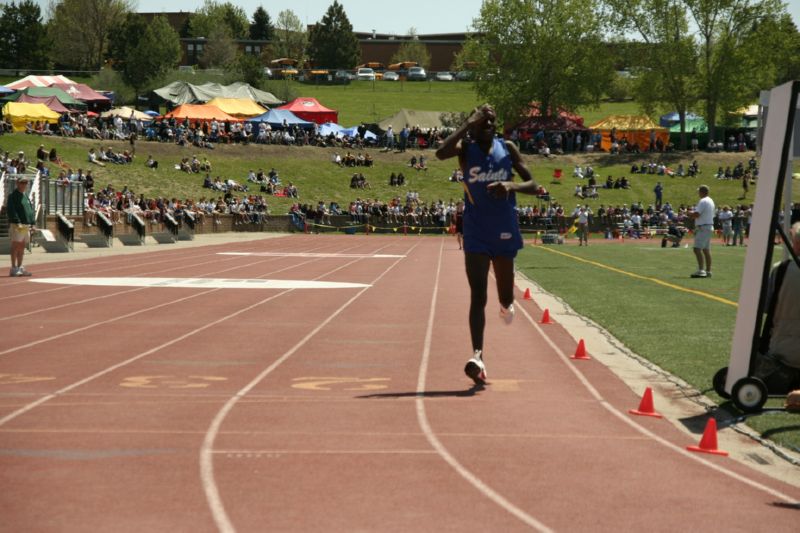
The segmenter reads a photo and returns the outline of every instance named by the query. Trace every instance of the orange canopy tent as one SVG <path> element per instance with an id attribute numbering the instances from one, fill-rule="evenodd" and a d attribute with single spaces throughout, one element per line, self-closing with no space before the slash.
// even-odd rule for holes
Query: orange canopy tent
<path id="1" fill-rule="evenodd" d="M 163 117 L 167 118 L 174 118 L 178 120 L 187 118 L 192 121 L 202 121 L 202 122 L 215 120 L 220 121 L 227 121 L 236 122 L 242 120 L 224 112 L 217 107 L 212 105 L 204 105 L 184 104 L 177 107 Z"/>
<path id="2" fill-rule="evenodd" d="M 652 131 L 656 140 L 660 140 L 665 147 L 669 141 L 669 130 L 660 126 L 646 115 L 611 115 L 588 127 L 602 135 L 601 150 L 610 151 L 611 147 L 611 135 L 613 130 L 619 143 L 626 139 L 629 145 L 638 144 L 641 150 L 645 151 L 649 147 Z"/>

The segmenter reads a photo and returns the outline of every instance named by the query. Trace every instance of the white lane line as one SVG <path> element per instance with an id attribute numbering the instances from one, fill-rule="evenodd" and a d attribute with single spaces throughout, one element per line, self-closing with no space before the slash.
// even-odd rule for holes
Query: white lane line
<path id="1" fill-rule="evenodd" d="M 290 252 L 219 252 L 218 255 L 243 256 L 283 257 L 297 257 L 306 258 L 310 257 L 317 258 L 342 258 L 346 259 L 361 258 L 374 258 L 383 259 L 387 258 L 392 259 L 405 257 L 404 255 L 384 254 L 357 254 L 335 253 Z"/>
<path id="2" fill-rule="evenodd" d="M 117 277 L 88 277 L 68 278 L 36 278 L 29 281 L 37 283 L 96 286 L 108 286 L 117 287 L 121 286 L 155 288 L 208 288 L 231 289 L 323 289 L 362 288 L 368 285 L 358 283 L 297 280 L 269 279 L 237 279 L 203 278 Z"/>
<path id="3" fill-rule="evenodd" d="M 447 450 L 434 433 L 427 418 L 425 406 L 425 389 L 428 365 L 429 365 L 435 317 L 435 310 L 438 297 L 440 275 L 442 264 L 442 253 L 445 242 L 443 238 L 440 245 L 439 255 L 432 298 L 427 326 L 423 352 L 419 371 L 417 388 L 416 407 L 418 422 L 427 440 L 445 462 L 487 498 L 514 516 L 527 525 L 539 531 L 546 532 L 552 531 L 550 528 L 512 503 L 465 467 Z"/>
<path id="4" fill-rule="evenodd" d="M 576 366 L 568 356 L 556 345 L 539 325 L 522 306 L 516 306 L 547 343 L 555 352 L 563 363 L 568 367 L 587 390 L 607 411 L 640 433 L 652 439 L 662 445 L 686 458 L 697 462 L 729 477 L 791 504 L 797 504 L 796 499 L 760 483 L 728 469 L 723 466 L 707 460 L 698 454 L 690 452 L 684 448 L 676 445 L 650 431 L 637 423 L 626 413 L 618 410 L 607 401 Z"/>
<path id="5" fill-rule="evenodd" d="M 259 374 L 249 383 L 230 398 L 217 414 L 211 423 L 204 439 L 200 452 L 200 474 L 209 507 L 218 530 L 223 533 L 232 533 L 236 531 L 226 511 L 215 480 L 213 468 L 213 446 L 223 421 L 232 410 L 238 401 L 283 363 L 287 360 L 328 324 L 362 295 L 370 287 L 366 287 L 353 296 L 291 348 Z M 397 259 L 374 280 L 371 285 L 375 284 L 393 269 L 401 260 Z M 420 244 L 416 243 L 409 251 L 409 253 Z M 343 266 L 347 266 L 357 261 L 353 261 Z"/>
<path id="6" fill-rule="evenodd" d="M 0 351 L 0 356 L 19 350 L 26 349 L 44 343 L 72 335 L 107 324 L 116 322 L 154 310 L 165 307 L 177 304 L 190 299 L 205 295 L 221 289 L 209 289 L 185 297 L 171 300 L 144 308 L 122 315 L 113 317 L 104 321 L 94 322 L 85 326 L 47 337 Z M 288 267 L 280 270 L 288 270 L 308 263 L 309 261 Z M 122 293 L 132 292 L 139 289 L 133 289 L 129 291 L 122 291 Z M 96 297 L 87 300 L 101 299 L 104 297 Z M 64 304 L 66 306 L 71 304 Z"/>
<path id="7" fill-rule="evenodd" d="M 29 343 L 6 349 L 0 352 L 0 356 L 13 352 L 17 350 L 26 349 L 47 342 L 68 336 L 106 324 L 111 323 L 144 313 L 148 311 L 176 304 L 186 300 L 211 293 L 220 289 L 209 289 L 209 290 L 178 299 L 151 306 L 103 321 L 97 322 L 78 328 L 48 337 L 29 342 Z M 298 264 L 292 265 L 270 272 L 270 275 L 289 270 L 311 263 L 314 260 L 309 260 Z M 265 261 L 256 261 L 247 265 L 228 268 L 214 272 L 216 274 L 260 264 L 267 262 Z M 72 305 L 81 302 L 71 302 L 63 305 L 42 310 L 33 311 L 12 317 L 17 318 L 21 316 L 27 316 L 45 310 L 51 310 Z M 121 291 L 116 293 L 90 298 L 82 302 L 102 299 L 118 294 L 136 291 L 145 289 L 132 289 L 128 291 Z M 6 319 L 0 317 L 0 321 Z"/>

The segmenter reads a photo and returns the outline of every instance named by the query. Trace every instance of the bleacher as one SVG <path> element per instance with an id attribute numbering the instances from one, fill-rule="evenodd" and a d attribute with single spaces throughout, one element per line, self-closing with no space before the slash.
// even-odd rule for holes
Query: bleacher
<path id="1" fill-rule="evenodd" d="M 80 234 L 80 240 L 88 246 L 93 248 L 110 247 L 113 245 L 114 231 L 114 224 L 102 213 L 98 212 L 96 215 L 97 225 L 99 232 Z"/>
<path id="2" fill-rule="evenodd" d="M 118 235 L 118 237 L 123 244 L 127 246 L 137 246 L 144 245 L 146 234 L 146 222 L 137 214 L 130 214 L 130 220 L 131 226 L 135 231 L 131 233 L 123 233 Z"/>

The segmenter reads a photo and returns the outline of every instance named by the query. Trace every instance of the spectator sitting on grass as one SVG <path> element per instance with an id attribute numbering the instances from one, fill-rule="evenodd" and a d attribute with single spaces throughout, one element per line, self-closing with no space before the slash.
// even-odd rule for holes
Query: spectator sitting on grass
<path id="1" fill-rule="evenodd" d="M 98 160 L 98 157 L 95 148 L 90 148 L 88 154 L 88 161 L 93 164 L 95 164 L 101 166 L 105 166 L 105 164 Z"/>
<path id="2" fill-rule="evenodd" d="M 157 161 L 153 159 L 152 155 L 148 155 L 148 157 L 145 163 L 146 167 L 155 170 L 158 168 L 158 163 Z"/>

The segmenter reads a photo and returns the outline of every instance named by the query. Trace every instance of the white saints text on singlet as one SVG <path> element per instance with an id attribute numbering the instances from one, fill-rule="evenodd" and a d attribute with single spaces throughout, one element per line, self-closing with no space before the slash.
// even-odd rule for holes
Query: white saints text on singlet
<path id="1" fill-rule="evenodd" d="M 510 173 L 505 169 L 501 168 L 493 171 L 491 170 L 487 172 L 481 172 L 481 166 L 476 166 L 469 169 L 469 177 L 467 181 L 470 183 L 485 182 L 506 181 Z"/>

